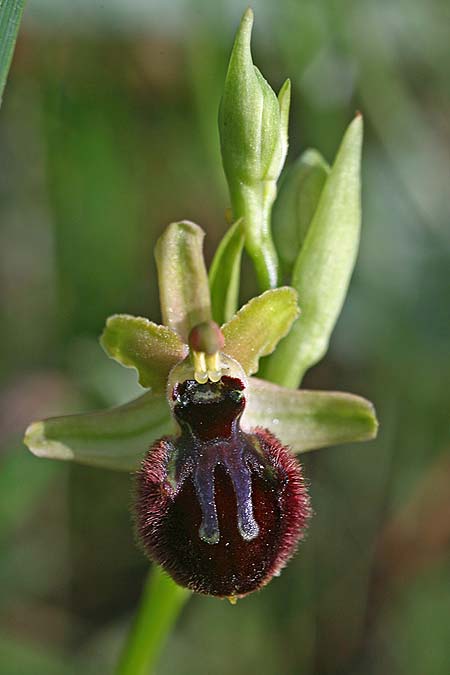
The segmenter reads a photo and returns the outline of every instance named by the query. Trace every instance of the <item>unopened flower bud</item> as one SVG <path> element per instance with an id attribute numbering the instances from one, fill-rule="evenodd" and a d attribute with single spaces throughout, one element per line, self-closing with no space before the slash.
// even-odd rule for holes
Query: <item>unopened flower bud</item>
<path id="1" fill-rule="evenodd" d="M 229 187 L 234 220 L 243 219 L 246 248 L 254 263 L 262 290 L 278 285 L 278 262 L 270 231 L 270 213 L 276 194 L 276 184 L 285 160 L 288 144 L 287 130 L 290 101 L 290 81 L 286 81 L 280 91 L 278 97 L 253 63 L 250 46 L 253 21 L 253 13 L 249 8 L 243 16 L 232 51 L 219 113 L 219 126 L 223 164 Z"/>
<path id="2" fill-rule="evenodd" d="M 230 187 L 241 182 L 247 185 L 253 185 L 270 180 L 276 181 L 283 165 L 287 149 L 287 115 L 282 114 L 281 103 L 272 89 L 259 70 L 253 64 L 250 47 L 253 22 L 253 13 L 249 8 L 243 16 L 232 51 L 219 113 L 219 127 L 224 168 Z"/>

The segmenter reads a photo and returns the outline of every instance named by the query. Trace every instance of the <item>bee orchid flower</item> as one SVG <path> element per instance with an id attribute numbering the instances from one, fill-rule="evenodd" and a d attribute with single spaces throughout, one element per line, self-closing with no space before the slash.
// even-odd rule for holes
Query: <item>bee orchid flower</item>
<path id="1" fill-rule="evenodd" d="M 187 220 L 169 225 L 155 246 L 163 326 L 141 317 L 118 314 L 109 318 L 100 341 L 107 354 L 124 366 L 135 368 L 145 394 L 128 404 L 102 412 L 47 419 L 30 424 L 24 441 L 35 455 L 135 473 L 134 519 L 137 536 L 145 553 L 181 585 L 200 593 L 236 600 L 262 587 L 281 571 L 303 537 L 312 509 L 297 454 L 325 446 L 369 439 L 376 435 L 377 423 L 372 404 L 361 397 L 341 392 L 297 390 L 305 371 L 323 357 L 346 294 L 357 253 L 361 218 L 360 197 L 360 164 L 363 128 L 360 114 L 348 126 L 332 168 L 315 151 L 307 151 L 291 169 L 276 202 L 277 183 L 287 152 L 290 85 L 287 80 L 277 96 L 254 65 L 251 54 L 252 11 L 245 11 L 231 55 L 219 116 L 222 159 L 230 191 L 233 223 L 219 245 L 208 274 L 203 257 L 203 230 Z M 240 263 L 244 248 L 252 260 L 262 293 L 236 311 L 238 304 Z M 271 235 L 271 210 L 275 204 L 273 224 L 278 253 Z M 281 276 L 289 277 L 291 286 L 278 286 Z"/>
<path id="2" fill-rule="evenodd" d="M 261 587 L 281 571 L 304 534 L 310 512 L 309 499 L 297 454 L 324 446 L 372 438 L 376 432 L 376 419 L 372 405 L 361 397 L 345 393 L 288 389 L 251 376 L 258 371 L 259 359 L 272 353 L 280 340 L 288 334 L 299 315 L 296 290 L 289 287 L 273 288 L 252 299 L 219 328 L 212 315 L 208 278 L 202 252 L 204 232 L 196 224 L 186 221 L 170 224 L 157 243 L 156 252 L 163 326 L 144 318 L 121 314 L 109 318 L 100 341 L 107 354 L 124 366 L 136 368 L 141 386 L 149 390 L 138 399 L 107 411 L 52 418 L 30 424 L 24 441 L 35 455 L 135 473 L 135 498 L 134 515 L 137 535 L 146 554 L 165 569 L 180 584 L 198 592 L 235 600 Z"/>

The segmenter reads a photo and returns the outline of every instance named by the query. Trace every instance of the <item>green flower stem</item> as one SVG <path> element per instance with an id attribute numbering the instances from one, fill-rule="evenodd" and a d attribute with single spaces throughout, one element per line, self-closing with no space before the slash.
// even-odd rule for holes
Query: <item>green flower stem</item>
<path id="1" fill-rule="evenodd" d="M 239 184 L 239 190 L 231 191 L 234 219 L 243 218 L 244 226 L 246 233 L 246 248 L 253 261 L 258 280 L 259 286 L 262 291 L 276 287 L 278 283 L 278 257 L 273 242 L 271 232 L 271 212 L 277 190 L 275 181 L 263 181 L 254 185 Z"/>
<path id="2" fill-rule="evenodd" d="M 125 645 L 117 668 L 116 675 L 148 675 L 152 673 L 161 651 L 170 632 L 185 603 L 191 595 L 189 591 L 179 586 L 156 565 L 149 573 L 142 595 L 140 605 L 132 627 Z"/>

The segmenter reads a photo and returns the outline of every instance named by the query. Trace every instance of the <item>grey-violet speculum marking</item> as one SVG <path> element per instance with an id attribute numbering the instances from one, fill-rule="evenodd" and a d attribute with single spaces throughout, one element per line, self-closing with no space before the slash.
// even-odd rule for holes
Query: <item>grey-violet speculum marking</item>
<path id="1" fill-rule="evenodd" d="M 245 405 L 245 398 L 243 394 L 243 383 L 237 379 L 225 376 L 217 383 L 200 384 L 193 379 L 176 385 L 173 394 L 174 404 L 174 415 L 181 428 L 181 434 L 176 442 L 177 450 L 175 464 L 175 476 L 185 479 L 191 471 L 202 514 L 202 521 L 199 532 L 201 538 L 212 545 L 220 540 L 220 534 L 214 492 L 214 478 L 217 465 L 225 468 L 231 480 L 236 497 L 238 527 L 243 539 L 249 541 L 258 536 L 259 528 L 253 513 L 251 475 L 250 466 L 254 469 L 262 466 L 261 459 L 240 428 L 240 421 Z"/>

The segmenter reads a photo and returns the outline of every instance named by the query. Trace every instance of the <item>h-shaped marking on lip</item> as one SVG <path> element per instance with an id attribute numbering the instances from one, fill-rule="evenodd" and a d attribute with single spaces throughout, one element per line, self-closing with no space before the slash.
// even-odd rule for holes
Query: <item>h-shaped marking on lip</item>
<path id="1" fill-rule="evenodd" d="M 208 544 L 217 544 L 220 539 L 220 534 L 214 488 L 214 474 L 216 466 L 220 463 L 224 464 L 233 485 L 237 506 L 237 523 L 240 534 L 245 541 L 251 541 L 259 535 L 259 528 L 253 513 L 251 476 L 250 471 L 241 453 L 238 458 L 219 459 L 215 457 L 209 461 L 204 459 L 197 464 L 194 474 L 194 483 L 202 514 L 202 520 L 199 530 L 199 537 Z"/>

